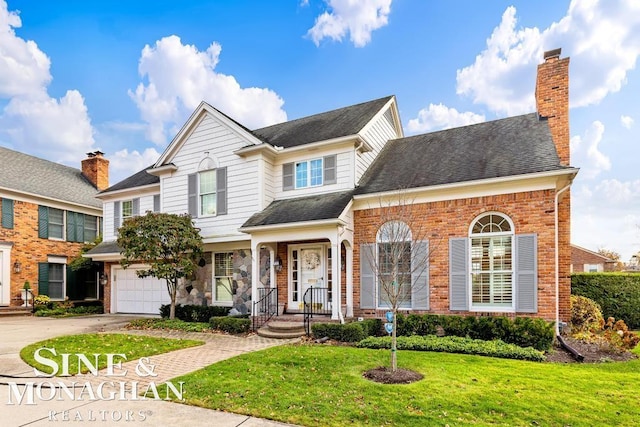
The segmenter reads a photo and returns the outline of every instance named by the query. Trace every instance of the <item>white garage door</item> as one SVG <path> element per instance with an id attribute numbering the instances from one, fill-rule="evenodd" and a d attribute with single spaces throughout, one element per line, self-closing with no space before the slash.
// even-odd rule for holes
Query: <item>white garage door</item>
<path id="1" fill-rule="evenodd" d="M 118 268 L 114 270 L 115 276 L 115 312 L 122 313 L 159 314 L 160 305 L 170 303 L 170 299 L 168 294 L 165 280 L 159 280 L 152 277 L 142 278 L 138 278 L 135 269 L 131 267 L 127 269 Z"/>

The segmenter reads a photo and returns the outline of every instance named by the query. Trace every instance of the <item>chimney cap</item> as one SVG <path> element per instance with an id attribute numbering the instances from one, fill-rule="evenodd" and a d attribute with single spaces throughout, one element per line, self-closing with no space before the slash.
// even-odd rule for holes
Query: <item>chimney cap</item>
<path id="1" fill-rule="evenodd" d="M 97 157 L 101 157 L 105 154 L 104 153 L 98 150 L 91 152 L 86 153 L 87 157 L 90 158 Z"/>
<path id="2" fill-rule="evenodd" d="M 560 56 L 561 52 L 561 48 L 559 48 L 551 50 L 544 52 L 543 58 L 544 56 L 544 60 L 547 60 L 553 58 L 557 58 Z"/>

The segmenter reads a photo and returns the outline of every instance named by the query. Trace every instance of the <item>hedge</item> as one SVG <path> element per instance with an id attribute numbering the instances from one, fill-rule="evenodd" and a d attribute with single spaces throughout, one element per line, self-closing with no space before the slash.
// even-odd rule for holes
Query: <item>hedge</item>
<path id="1" fill-rule="evenodd" d="M 397 337 L 397 350 L 429 351 L 455 353 L 470 354 L 512 359 L 536 361 L 544 361 L 545 358 L 542 352 L 531 347 L 523 348 L 513 344 L 509 344 L 499 340 L 494 340 L 488 341 L 454 336 L 446 337 L 438 337 L 434 335 L 429 335 L 425 336 L 403 336 Z M 359 342 L 357 346 L 362 348 L 381 349 L 391 349 L 391 337 L 369 337 Z"/>
<path id="2" fill-rule="evenodd" d="M 209 322 L 211 329 L 218 330 L 229 333 L 234 334 L 240 334 L 249 332 L 251 325 L 251 320 L 245 316 L 240 317 L 232 316 L 225 316 L 223 317 L 214 317 L 210 318 Z"/>
<path id="3" fill-rule="evenodd" d="M 380 334 L 382 326 L 381 319 L 367 319 L 360 322 L 353 322 L 344 324 L 336 323 L 316 323 L 311 325 L 313 337 L 320 338 L 327 337 L 331 339 L 343 342 L 357 342 L 369 336 L 375 336 Z"/>
<path id="4" fill-rule="evenodd" d="M 572 294 L 586 297 L 595 301 L 600 305 L 604 318 L 613 317 L 617 320 L 624 320 L 630 329 L 640 329 L 640 274 L 628 273 L 576 273 L 571 275 L 571 288 Z"/>
<path id="5" fill-rule="evenodd" d="M 440 332 L 448 336 L 465 337 L 489 341 L 498 340 L 523 347 L 533 347 L 538 350 L 545 351 L 551 348 L 555 333 L 553 322 L 548 322 L 539 318 L 519 317 L 512 319 L 502 316 L 485 316 L 481 317 L 450 315 L 437 315 L 429 314 L 421 315 L 411 314 L 406 316 L 399 314 L 397 318 L 397 336 L 409 336 L 416 335 L 423 336 L 436 334 Z"/>
<path id="6" fill-rule="evenodd" d="M 175 318 L 187 322 L 201 322 L 205 323 L 209 322 L 209 319 L 213 317 L 226 316 L 230 313 L 231 307 L 210 306 L 194 305 L 183 305 L 177 304 L 175 308 Z M 169 318 L 170 308 L 170 304 L 161 305 L 160 310 L 160 314 L 162 318 Z"/>

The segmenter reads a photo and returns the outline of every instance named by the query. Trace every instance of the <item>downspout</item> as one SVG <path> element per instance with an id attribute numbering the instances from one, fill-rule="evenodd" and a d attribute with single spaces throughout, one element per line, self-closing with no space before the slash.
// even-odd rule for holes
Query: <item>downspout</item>
<path id="1" fill-rule="evenodd" d="M 555 193 L 555 216 L 554 220 L 555 226 L 555 294 L 556 316 L 555 326 L 556 332 L 556 336 L 560 336 L 559 323 L 560 323 L 559 312 L 559 251 L 558 253 L 559 245 L 559 229 L 558 231 L 559 223 L 558 213 L 559 207 L 559 195 L 571 187 L 571 183 L 570 183 Z"/>

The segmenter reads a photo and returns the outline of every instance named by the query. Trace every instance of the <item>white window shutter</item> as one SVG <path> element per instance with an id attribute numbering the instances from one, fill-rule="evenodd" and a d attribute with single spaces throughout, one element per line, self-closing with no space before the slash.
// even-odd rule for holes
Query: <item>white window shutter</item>
<path id="1" fill-rule="evenodd" d="M 376 281 L 375 278 L 375 273 L 372 264 L 375 254 L 375 244 L 361 244 L 360 249 L 360 308 L 365 309 L 376 309 L 375 296 L 376 295 L 375 288 Z"/>
<path id="2" fill-rule="evenodd" d="M 449 259 L 450 281 L 449 285 L 450 289 L 450 310 L 457 311 L 467 311 L 469 308 L 469 268 L 468 245 L 468 238 L 451 238 L 449 241 Z"/>
<path id="3" fill-rule="evenodd" d="M 515 263 L 516 312 L 527 313 L 537 313 L 537 234 L 524 234 L 515 236 Z"/>

